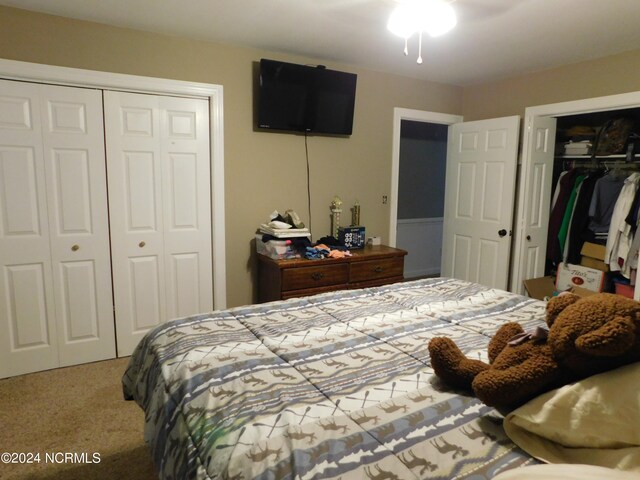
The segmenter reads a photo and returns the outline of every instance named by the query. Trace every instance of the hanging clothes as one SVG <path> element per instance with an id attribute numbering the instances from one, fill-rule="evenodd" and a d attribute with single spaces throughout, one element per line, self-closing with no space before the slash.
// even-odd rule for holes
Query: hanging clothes
<path id="1" fill-rule="evenodd" d="M 622 273 L 626 278 L 632 279 L 632 284 L 635 284 L 633 276 L 634 271 L 636 271 L 638 267 L 638 263 L 640 251 L 640 235 L 636 232 L 634 237 L 625 262 L 623 266 Z"/>
<path id="2" fill-rule="evenodd" d="M 631 246 L 625 262 L 622 269 L 622 275 L 632 280 L 631 284 L 634 285 L 635 283 L 634 273 L 637 269 L 640 249 L 640 236 L 637 230 L 638 224 L 640 220 L 640 186 L 637 191 L 629 214 L 625 220 L 630 227 L 633 238 Z"/>
<path id="3" fill-rule="evenodd" d="M 560 189 L 560 184 L 562 177 L 568 173 L 568 171 L 562 171 L 559 176 L 558 180 L 554 189 L 553 197 L 551 203 L 551 210 L 553 210 L 559 196 Z"/>
<path id="4" fill-rule="evenodd" d="M 587 175 L 579 174 L 575 180 L 574 185 L 569 197 L 561 225 L 558 234 L 558 241 L 561 248 L 559 253 L 562 255 L 565 249 L 567 237 L 571 220 L 574 213 L 575 203 L 580 191 L 582 184 Z"/>
<path id="5" fill-rule="evenodd" d="M 561 259 L 562 246 L 561 248 L 558 238 L 558 234 L 562 225 L 567 205 L 575 184 L 575 180 L 578 174 L 577 169 L 571 169 L 564 175 L 559 178 L 556 189 L 558 193 L 557 197 L 550 215 L 548 235 L 547 238 L 547 249 L 546 253 L 547 259 L 555 263 L 559 262 Z"/>
<path id="6" fill-rule="evenodd" d="M 593 234 L 588 230 L 589 220 L 589 209 L 596 183 L 606 173 L 602 170 L 598 170 L 588 173 L 580 188 L 579 194 L 576 200 L 573 214 L 569 228 L 568 235 L 565 245 L 563 260 L 568 263 L 579 264 L 581 260 L 581 250 L 585 241 L 593 241 Z"/>
<path id="7" fill-rule="evenodd" d="M 608 235 L 614 208 L 620 193 L 624 184 L 625 178 L 609 173 L 598 180 L 595 186 L 589 210 L 589 218 L 590 216 L 589 228 L 597 237 L 599 234 Z"/>
<path id="8" fill-rule="evenodd" d="M 605 263 L 608 263 L 611 271 L 621 271 L 627 257 L 629 253 L 633 238 L 630 226 L 625 220 L 628 215 L 634 200 L 640 181 L 640 173 L 635 172 L 625 179 L 621 190 L 613 210 L 609 232 L 607 240 L 605 255 Z"/>

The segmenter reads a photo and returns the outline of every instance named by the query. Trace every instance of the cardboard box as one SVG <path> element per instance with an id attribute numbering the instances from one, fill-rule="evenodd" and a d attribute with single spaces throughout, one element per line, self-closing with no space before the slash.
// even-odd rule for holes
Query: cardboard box
<path id="1" fill-rule="evenodd" d="M 524 287 L 529 297 L 540 300 L 544 300 L 549 297 L 553 296 L 556 291 L 555 282 L 555 277 L 551 276 L 546 276 L 537 278 L 529 279 L 523 281 Z"/>
<path id="2" fill-rule="evenodd" d="M 583 288 L 579 287 L 573 287 L 569 290 L 573 293 L 581 297 L 584 297 L 596 294 L 597 292 Z"/>
<path id="3" fill-rule="evenodd" d="M 635 287 L 627 284 L 625 284 L 618 282 L 614 282 L 615 284 L 615 293 L 632 299 L 634 298 Z"/>
<path id="4" fill-rule="evenodd" d="M 606 246 L 589 242 L 585 242 L 581 250 L 581 255 L 582 255 L 580 264 L 583 266 L 607 272 L 609 271 L 609 266 L 604 262 Z"/>
<path id="5" fill-rule="evenodd" d="M 551 297 L 556 295 L 559 293 L 555 286 L 556 278 L 552 276 L 546 276 L 537 278 L 524 280 L 523 283 L 528 296 L 535 299 L 542 300 L 547 300 Z M 581 287 L 575 286 L 568 290 L 581 297 L 589 296 L 598 293 Z"/>
<path id="6" fill-rule="evenodd" d="M 579 287 L 596 292 L 601 292 L 605 289 L 606 273 L 603 271 L 578 265 L 560 263 L 558 267 L 556 278 L 556 290 L 563 291 L 573 287 Z"/>

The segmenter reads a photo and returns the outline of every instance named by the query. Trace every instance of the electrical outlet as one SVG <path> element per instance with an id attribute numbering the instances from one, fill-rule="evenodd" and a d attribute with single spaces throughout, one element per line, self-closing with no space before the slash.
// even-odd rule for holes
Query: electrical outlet
<path id="1" fill-rule="evenodd" d="M 386 205 L 388 202 L 388 197 L 387 195 L 383 195 L 382 198 L 382 204 Z"/>

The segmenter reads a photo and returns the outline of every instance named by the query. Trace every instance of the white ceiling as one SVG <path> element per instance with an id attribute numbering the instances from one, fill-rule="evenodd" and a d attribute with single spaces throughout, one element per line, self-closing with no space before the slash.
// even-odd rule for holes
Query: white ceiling
<path id="1" fill-rule="evenodd" d="M 386 31 L 386 21 L 397 0 L 0 0 L 3 5 L 142 30 L 302 55 L 313 60 L 362 66 L 369 69 L 457 85 L 470 85 L 640 48 L 640 0 L 451 0 L 458 17 L 458 27 L 442 37 L 423 39 L 423 65 L 417 65 L 417 36 L 410 40 L 408 58 L 403 55 L 403 40 Z"/>

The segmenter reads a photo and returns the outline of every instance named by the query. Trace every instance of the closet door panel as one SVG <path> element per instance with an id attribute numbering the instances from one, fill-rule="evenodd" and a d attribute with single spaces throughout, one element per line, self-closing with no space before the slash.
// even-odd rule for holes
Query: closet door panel
<path id="1" fill-rule="evenodd" d="M 7 317 L 10 328 L 9 338 L 12 351 L 18 352 L 44 348 L 48 349 L 51 345 L 50 335 L 48 326 L 50 313 L 47 307 L 47 296 L 46 285 L 52 283 L 46 272 L 49 266 L 43 263 L 26 264 L 16 265 L 6 265 L 4 273 L 7 290 Z"/>
<path id="2" fill-rule="evenodd" d="M 36 158 L 40 155 L 31 147 L 15 147 L 3 145 L 0 160 L 0 173 L 2 180 L 2 226 L 3 234 L 9 238 L 23 238 L 27 236 L 32 238 L 41 238 L 41 226 L 40 202 L 38 196 L 38 184 Z"/>
<path id="3" fill-rule="evenodd" d="M 50 258 L 49 229 L 47 218 L 47 194 L 42 146 L 41 121 L 38 86 L 22 82 L 0 81 L 0 269 L 0 378 L 56 367 L 58 363 L 58 353 L 52 270 Z"/>
<path id="4" fill-rule="evenodd" d="M 99 90 L 43 85 L 39 87 L 43 116 L 43 139 L 48 195 L 48 209 L 51 233 L 51 252 L 53 265 L 58 327 L 60 365 L 64 366 L 115 357 L 115 339 L 112 292 L 104 144 L 104 130 L 102 118 L 102 96 Z"/>
<path id="5" fill-rule="evenodd" d="M 100 337 L 98 296 L 100 292 L 96 292 L 96 270 L 94 260 L 83 261 L 61 262 L 59 266 L 60 281 L 62 289 L 61 294 L 62 305 L 61 310 L 65 343 L 71 343 L 77 341 L 83 342 L 87 341 L 92 342 Z M 69 358 L 68 362 L 73 362 L 75 358 Z M 113 338 L 110 347 L 114 348 Z"/>
<path id="6" fill-rule="evenodd" d="M 144 334 L 148 329 L 152 328 L 158 324 L 161 317 L 161 277 L 160 273 L 161 267 L 158 256 L 131 256 L 129 259 L 129 286 L 131 293 L 131 312 L 132 334 Z"/>
<path id="7" fill-rule="evenodd" d="M 212 283 L 209 130 L 208 102 L 204 100 L 111 92 L 104 92 L 108 159 L 109 191 L 118 349 L 118 355 L 129 355 L 149 328 L 174 318 L 209 311 L 213 308 Z"/>
<path id="8" fill-rule="evenodd" d="M 528 170 L 524 173 L 527 180 L 522 186 L 524 193 L 524 222 L 522 233 L 517 240 L 520 254 L 516 256 L 522 280 L 544 276 L 545 270 L 546 248 L 551 197 L 556 128 L 556 119 L 551 117 L 535 117 L 531 126 L 529 136 L 529 159 Z M 519 283 L 514 290 L 519 293 L 522 289 L 522 282 Z"/>
<path id="9" fill-rule="evenodd" d="M 160 143 L 160 110 L 157 96 L 104 91 L 106 143 L 107 147 L 109 198 L 117 343 L 118 356 L 129 355 L 145 333 L 150 329 L 166 320 L 163 248 L 162 185 L 162 171 Z"/>
<path id="10" fill-rule="evenodd" d="M 209 128 L 208 102 L 203 100 L 162 97 L 161 104 L 163 113 L 162 122 L 161 148 L 163 155 L 164 204 L 165 248 L 167 275 L 167 314 L 170 319 L 213 310 L 210 191 Z"/>
<path id="11" fill-rule="evenodd" d="M 212 308 L 201 307 L 202 303 L 200 257 L 196 251 L 191 253 L 175 254 L 170 255 L 170 261 L 169 268 L 170 276 L 169 280 L 172 292 L 172 298 L 167 300 L 172 309 L 172 316 L 177 318 L 189 315 L 195 312 L 202 312 L 210 310 Z"/>

